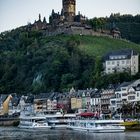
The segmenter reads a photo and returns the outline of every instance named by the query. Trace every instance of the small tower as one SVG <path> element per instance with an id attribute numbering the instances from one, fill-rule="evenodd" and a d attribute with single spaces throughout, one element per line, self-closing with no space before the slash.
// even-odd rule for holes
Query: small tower
<path id="1" fill-rule="evenodd" d="M 39 21 L 41 21 L 41 14 L 39 14 Z"/>
<path id="2" fill-rule="evenodd" d="M 76 9 L 76 0 L 63 0 L 62 3 L 63 7 L 63 11 L 64 15 L 66 21 L 71 22 L 75 21 L 74 20 L 75 13 Z"/>
<path id="3" fill-rule="evenodd" d="M 47 21 L 46 23 L 46 18 L 44 16 L 43 20 L 43 24 L 44 22 L 46 25 Z"/>

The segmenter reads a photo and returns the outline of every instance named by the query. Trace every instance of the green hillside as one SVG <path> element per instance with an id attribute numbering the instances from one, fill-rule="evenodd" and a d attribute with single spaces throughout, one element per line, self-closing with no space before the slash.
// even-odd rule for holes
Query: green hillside
<path id="1" fill-rule="evenodd" d="M 42 32 L 36 31 L 29 32 L 25 31 L 21 29 L 17 29 L 10 32 L 5 35 L 1 34 L 0 37 L 0 93 L 10 93 L 15 92 L 21 94 L 30 92 L 35 93 L 53 91 L 65 91 L 69 89 L 73 86 L 78 89 L 90 88 L 96 86 L 100 88 L 109 84 L 112 83 L 114 84 L 118 82 L 128 81 L 137 78 L 139 76 L 132 77 L 128 74 L 122 74 L 105 76 L 101 76 L 102 65 L 101 58 L 108 52 L 114 50 L 130 48 L 140 52 L 140 45 L 133 43 L 121 40 L 114 39 L 106 37 L 84 36 L 77 35 L 73 36 L 57 35 L 59 36 L 48 37 L 44 36 Z M 107 80 L 108 77 L 108 81 L 106 82 L 103 80 Z"/>
<path id="2" fill-rule="evenodd" d="M 99 57 L 101 57 L 107 53 L 114 50 L 124 49 L 128 48 L 132 48 L 137 51 L 140 52 L 140 45 L 138 45 L 134 43 L 123 40 L 114 39 L 106 37 L 101 37 L 83 36 L 85 37 L 81 37 L 82 42 L 79 46 L 80 50 L 84 51 L 89 55 Z"/>

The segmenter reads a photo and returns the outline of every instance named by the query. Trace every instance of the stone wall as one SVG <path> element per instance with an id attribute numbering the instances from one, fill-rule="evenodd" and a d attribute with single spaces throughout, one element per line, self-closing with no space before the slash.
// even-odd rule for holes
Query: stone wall
<path id="1" fill-rule="evenodd" d="M 59 28 L 59 26 L 55 28 L 54 27 L 48 28 L 45 32 L 46 36 L 53 36 L 61 34 L 72 35 L 77 35 L 75 34 L 80 35 L 85 35 L 100 36 L 104 36 L 108 37 L 113 38 L 113 36 L 106 33 L 96 32 L 92 29 L 88 29 L 84 27 L 80 27 L 72 26 L 69 27 L 65 26 L 60 26 Z"/>

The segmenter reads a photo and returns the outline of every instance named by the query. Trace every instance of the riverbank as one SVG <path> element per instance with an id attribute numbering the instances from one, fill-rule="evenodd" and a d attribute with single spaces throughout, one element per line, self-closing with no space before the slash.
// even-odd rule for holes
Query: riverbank
<path id="1" fill-rule="evenodd" d="M 18 126 L 19 124 L 19 119 L 13 119 L 1 120 L 0 118 L 0 126 Z"/>
<path id="2" fill-rule="evenodd" d="M 126 127 L 126 131 L 140 131 L 140 124 L 135 124 L 137 125 L 127 126 Z"/>
<path id="3" fill-rule="evenodd" d="M 11 115 L 0 115 L 0 126 L 18 126 L 20 121 L 19 116 L 19 114 L 13 114 Z"/>

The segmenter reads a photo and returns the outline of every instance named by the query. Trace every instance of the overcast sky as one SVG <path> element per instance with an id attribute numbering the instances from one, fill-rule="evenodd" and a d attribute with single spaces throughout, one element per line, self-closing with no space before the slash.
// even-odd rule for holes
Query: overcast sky
<path id="1" fill-rule="evenodd" d="M 0 0 L 0 32 L 7 30 L 8 30 L 24 25 L 26 25 L 28 21 L 29 22 L 33 23 L 34 21 L 38 19 L 38 15 L 40 12 L 42 17 L 44 17 L 45 16 L 48 22 L 48 18 L 53 8 L 56 12 L 60 12 L 62 7 L 62 0 Z M 80 10 L 82 14 L 89 18 L 98 17 L 103 17 L 108 16 L 112 13 L 116 13 L 120 12 L 122 14 L 134 14 L 132 15 L 140 14 L 140 0 L 77 0 L 76 2 L 77 6 L 76 8 L 76 12 L 77 14 Z"/>

